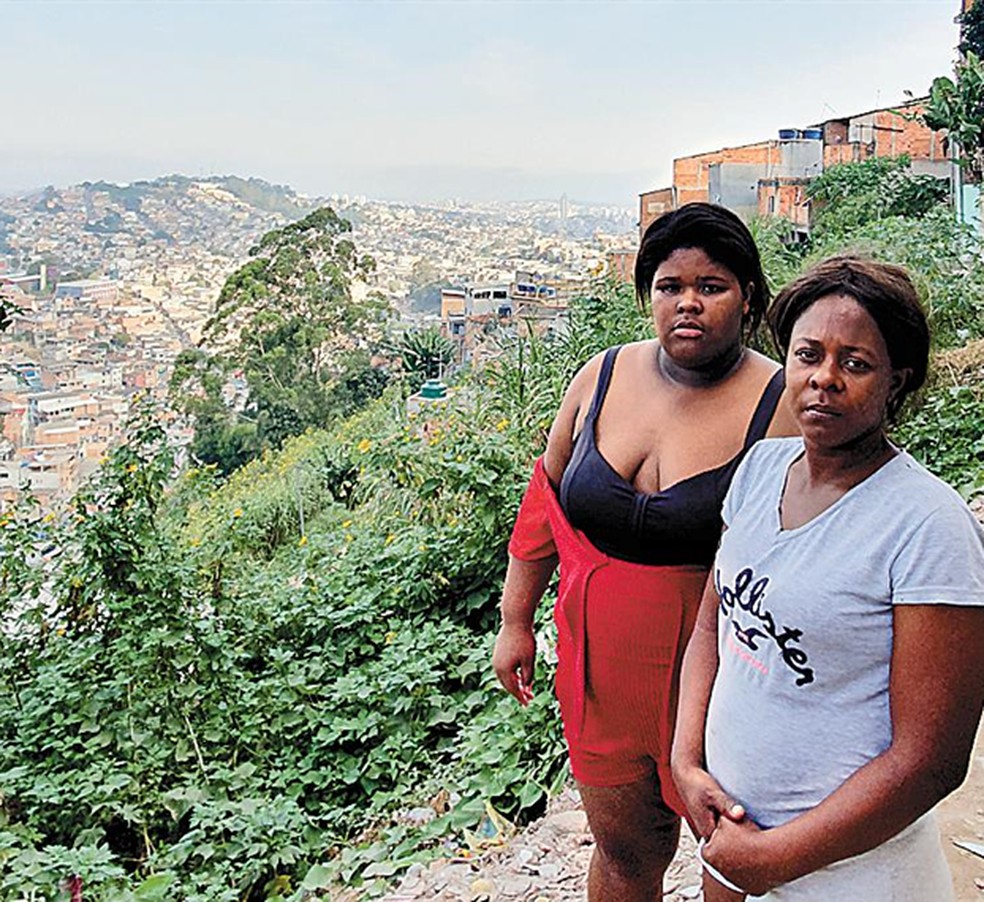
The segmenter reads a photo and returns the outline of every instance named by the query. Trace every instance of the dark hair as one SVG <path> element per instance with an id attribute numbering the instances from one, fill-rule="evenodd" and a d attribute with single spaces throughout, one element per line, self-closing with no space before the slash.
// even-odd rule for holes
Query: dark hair
<path id="1" fill-rule="evenodd" d="M 906 397 L 919 389 L 926 379 L 930 344 L 929 327 L 916 290 L 906 271 L 898 266 L 851 255 L 839 255 L 820 262 L 783 289 L 776 298 L 768 314 L 769 324 L 775 342 L 785 358 L 795 323 L 810 306 L 823 297 L 843 295 L 854 299 L 874 320 L 885 342 L 892 367 L 911 371 L 904 385 L 889 401 L 887 413 L 890 420 L 894 419 Z"/>
<path id="2" fill-rule="evenodd" d="M 760 324 L 769 301 L 769 291 L 761 265 L 759 253 L 750 231 L 738 216 L 724 207 L 706 203 L 690 203 L 660 217 L 650 224 L 642 239 L 635 266 L 635 285 L 637 297 L 644 310 L 649 300 L 654 277 L 659 266 L 677 249 L 694 248 L 702 250 L 715 262 L 731 271 L 744 292 L 750 282 L 753 287 L 751 295 L 746 300 L 750 308 L 744 319 L 747 335 L 753 334 Z"/>

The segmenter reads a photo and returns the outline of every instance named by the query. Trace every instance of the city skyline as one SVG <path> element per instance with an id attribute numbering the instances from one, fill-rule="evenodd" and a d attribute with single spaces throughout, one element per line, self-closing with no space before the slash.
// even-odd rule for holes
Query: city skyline
<path id="1" fill-rule="evenodd" d="M 923 95 L 934 77 L 950 72 L 957 37 L 955 0 L 736 0 L 682 3 L 234 3 L 3 3 L 4 28 L 11 34 L 4 75 L 10 87 L 0 107 L 7 128 L 0 154 L 0 192 L 93 180 L 134 181 L 167 174 L 256 176 L 311 195 L 362 194 L 381 199 L 419 202 L 449 197 L 478 201 L 570 196 L 571 200 L 632 206 L 638 193 L 669 183 L 672 157 L 771 137 L 781 127 L 797 127 L 903 101 L 906 90 Z"/>

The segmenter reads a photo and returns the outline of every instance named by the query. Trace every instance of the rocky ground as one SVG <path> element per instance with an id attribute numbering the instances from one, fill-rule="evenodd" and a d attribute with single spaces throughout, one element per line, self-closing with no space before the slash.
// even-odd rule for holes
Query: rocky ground
<path id="1" fill-rule="evenodd" d="M 420 866 L 411 869 L 397 889 L 385 897 L 386 902 L 458 902 L 464 900 L 506 902 L 571 902 L 585 899 L 585 879 L 593 841 L 575 789 L 569 789 L 552 801 L 545 816 L 515 836 L 501 847 L 468 859 L 435 862 L 428 868 Z M 668 873 L 666 884 L 668 902 L 700 899 L 700 876 L 694 853 L 695 843 L 685 830 L 680 849 Z"/>
<path id="2" fill-rule="evenodd" d="M 498 848 L 470 858 L 434 861 L 429 867 L 413 866 L 396 889 L 384 897 L 385 902 L 567 902 L 585 900 L 585 878 L 593 842 L 575 792 L 572 788 L 553 800 L 545 816 Z M 957 902 L 984 902 L 984 735 L 978 737 L 977 751 L 969 779 L 962 789 L 940 806 L 938 816 L 944 848 L 954 879 Z M 665 882 L 666 902 L 701 900 L 700 876 L 692 837 L 684 827 L 681 844 Z M 980 854 L 958 846 L 957 842 L 976 847 Z"/>

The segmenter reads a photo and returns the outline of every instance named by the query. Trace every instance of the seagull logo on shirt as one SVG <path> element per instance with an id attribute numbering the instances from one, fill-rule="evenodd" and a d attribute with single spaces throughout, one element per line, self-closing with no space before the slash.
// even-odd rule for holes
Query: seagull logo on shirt
<path id="1" fill-rule="evenodd" d="M 745 629 L 735 621 L 731 621 L 737 640 L 743 644 L 748 648 L 755 651 L 760 650 L 755 639 L 762 638 L 766 638 L 766 634 L 761 630 L 755 627 Z"/>

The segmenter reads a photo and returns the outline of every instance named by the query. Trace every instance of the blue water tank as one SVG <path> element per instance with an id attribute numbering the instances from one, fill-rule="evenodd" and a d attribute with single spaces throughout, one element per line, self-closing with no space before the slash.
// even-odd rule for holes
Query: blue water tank
<path id="1" fill-rule="evenodd" d="M 821 128 L 811 128 L 809 129 L 805 129 L 802 134 L 803 138 L 807 140 L 822 140 L 823 136 L 823 132 Z"/>
<path id="2" fill-rule="evenodd" d="M 779 137 L 779 140 L 793 140 L 800 136 L 797 129 L 780 129 L 778 133 Z"/>

